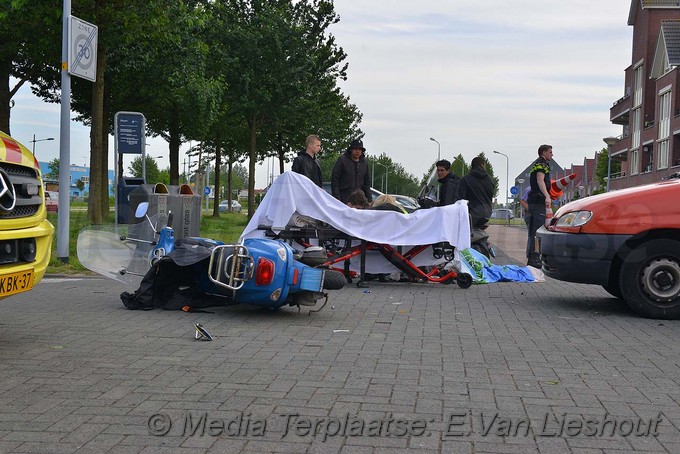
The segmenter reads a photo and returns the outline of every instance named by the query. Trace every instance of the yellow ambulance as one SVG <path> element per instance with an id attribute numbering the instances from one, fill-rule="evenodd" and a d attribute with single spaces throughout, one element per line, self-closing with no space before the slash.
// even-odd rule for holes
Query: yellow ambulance
<path id="1" fill-rule="evenodd" d="M 0 299 L 10 295 L 28 291 L 41 280 L 45 273 L 50 257 L 54 227 L 47 219 L 42 178 L 38 162 L 29 150 L 8 135 L 0 131 Z"/>

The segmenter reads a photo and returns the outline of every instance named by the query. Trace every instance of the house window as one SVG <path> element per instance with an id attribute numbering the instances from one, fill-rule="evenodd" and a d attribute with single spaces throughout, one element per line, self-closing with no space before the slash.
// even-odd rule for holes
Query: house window
<path id="1" fill-rule="evenodd" d="M 639 148 L 631 151 L 630 169 L 629 170 L 631 175 L 635 175 L 639 173 L 639 163 L 640 159 L 639 152 Z"/>
<path id="2" fill-rule="evenodd" d="M 671 94 L 671 93 L 670 90 L 659 95 L 659 117 L 658 138 L 657 157 L 656 161 L 657 165 L 657 169 L 664 169 L 668 167 L 669 149 L 670 127 Z"/>
<path id="3" fill-rule="evenodd" d="M 642 104 L 643 82 L 643 64 L 635 68 L 634 77 L 634 86 L 633 103 L 633 107 L 640 106 Z"/>
<path id="4" fill-rule="evenodd" d="M 89 176 L 83 176 L 79 179 L 84 183 L 89 183 Z"/>

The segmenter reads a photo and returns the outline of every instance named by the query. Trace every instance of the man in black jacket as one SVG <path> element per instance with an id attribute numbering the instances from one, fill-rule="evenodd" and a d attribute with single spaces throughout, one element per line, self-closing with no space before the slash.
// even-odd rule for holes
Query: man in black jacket
<path id="1" fill-rule="evenodd" d="M 482 157 L 478 156 L 472 160 L 470 173 L 462 178 L 459 183 L 457 191 L 457 199 L 468 199 L 468 207 L 471 218 L 471 227 L 482 225 L 490 218 L 492 211 L 492 201 L 494 189 L 494 185 L 492 180 L 485 170 L 485 161 Z"/>
<path id="2" fill-rule="evenodd" d="M 439 206 L 445 206 L 455 203 L 457 199 L 457 190 L 460 179 L 457 175 L 450 171 L 451 165 L 448 160 L 441 160 L 436 163 L 436 167 L 438 176 L 438 181 L 441 185 L 439 195 Z"/>
<path id="3" fill-rule="evenodd" d="M 368 169 L 368 164 L 365 158 L 365 149 L 361 140 L 357 139 L 352 141 L 350 145 L 344 153 L 339 157 L 334 166 L 332 172 L 331 185 L 332 195 L 341 201 L 346 204 L 350 194 L 356 190 L 362 190 L 370 203 L 372 201 L 370 189 L 371 184 Z"/>
<path id="4" fill-rule="evenodd" d="M 322 187 L 322 173 L 318 162 L 315 156 L 319 153 L 321 146 L 321 141 L 318 135 L 309 135 L 306 140 L 306 150 L 299 153 L 297 157 L 294 160 L 292 166 L 292 171 L 304 175 L 315 183 L 317 186 Z"/>

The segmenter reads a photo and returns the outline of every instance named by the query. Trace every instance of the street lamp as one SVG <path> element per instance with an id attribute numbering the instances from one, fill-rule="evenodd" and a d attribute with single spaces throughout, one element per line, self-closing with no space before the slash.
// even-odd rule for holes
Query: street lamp
<path id="1" fill-rule="evenodd" d="M 55 139 L 53 137 L 38 139 L 36 139 L 35 133 L 33 136 L 33 140 L 32 140 L 28 142 L 32 142 L 32 152 L 35 157 L 35 143 L 41 141 L 51 141 Z"/>
<path id="2" fill-rule="evenodd" d="M 494 150 L 493 153 L 498 154 L 499 154 L 506 157 L 506 205 L 509 198 L 508 195 L 509 175 L 509 157 L 505 154 Z"/>
<path id="3" fill-rule="evenodd" d="M 431 137 L 430 136 L 430 140 L 437 143 L 438 147 L 438 162 L 440 159 L 440 143 L 435 139 Z"/>
<path id="4" fill-rule="evenodd" d="M 377 164 L 385 168 L 386 169 L 385 178 L 385 186 L 384 190 L 387 194 L 388 182 L 389 167 L 379 162 L 375 161 L 374 160 L 374 164 Z"/>
<path id="5" fill-rule="evenodd" d="M 522 200 L 523 194 L 524 196 L 524 191 L 523 184 L 525 180 L 523 178 L 519 178 L 518 180 L 517 178 L 517 184 L 519 185 L 518 200 L 518 201 Z M 521 212 L 524 210 L 520 210 L 520 214 L 524 214 Z M 520 206 L 521 208 L 521 204 L 520 202 Z"/>
<path id="6" fill-rule="evenodd" d="M 606 192 L 609 192 L 610 188 L 611 172 L 611 147 L 617 144 L 621 140 L 616 137 L 610 137 L 603 138 L 603 141 L 607 144 L 608 156 L 607 180 L 606 187 Z"/>

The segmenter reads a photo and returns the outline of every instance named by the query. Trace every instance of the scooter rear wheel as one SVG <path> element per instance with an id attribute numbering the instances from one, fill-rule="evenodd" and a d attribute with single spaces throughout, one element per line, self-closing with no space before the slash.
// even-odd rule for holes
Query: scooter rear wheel
<path id="1" fill-rule="evenodd" d="M 325 270 L 324 277 L 323 288 L 329 290 L 337 290 L 343 288 L 346 282 L 346 280 L 343 274 L 337 271 L 331 270 Z"/>

